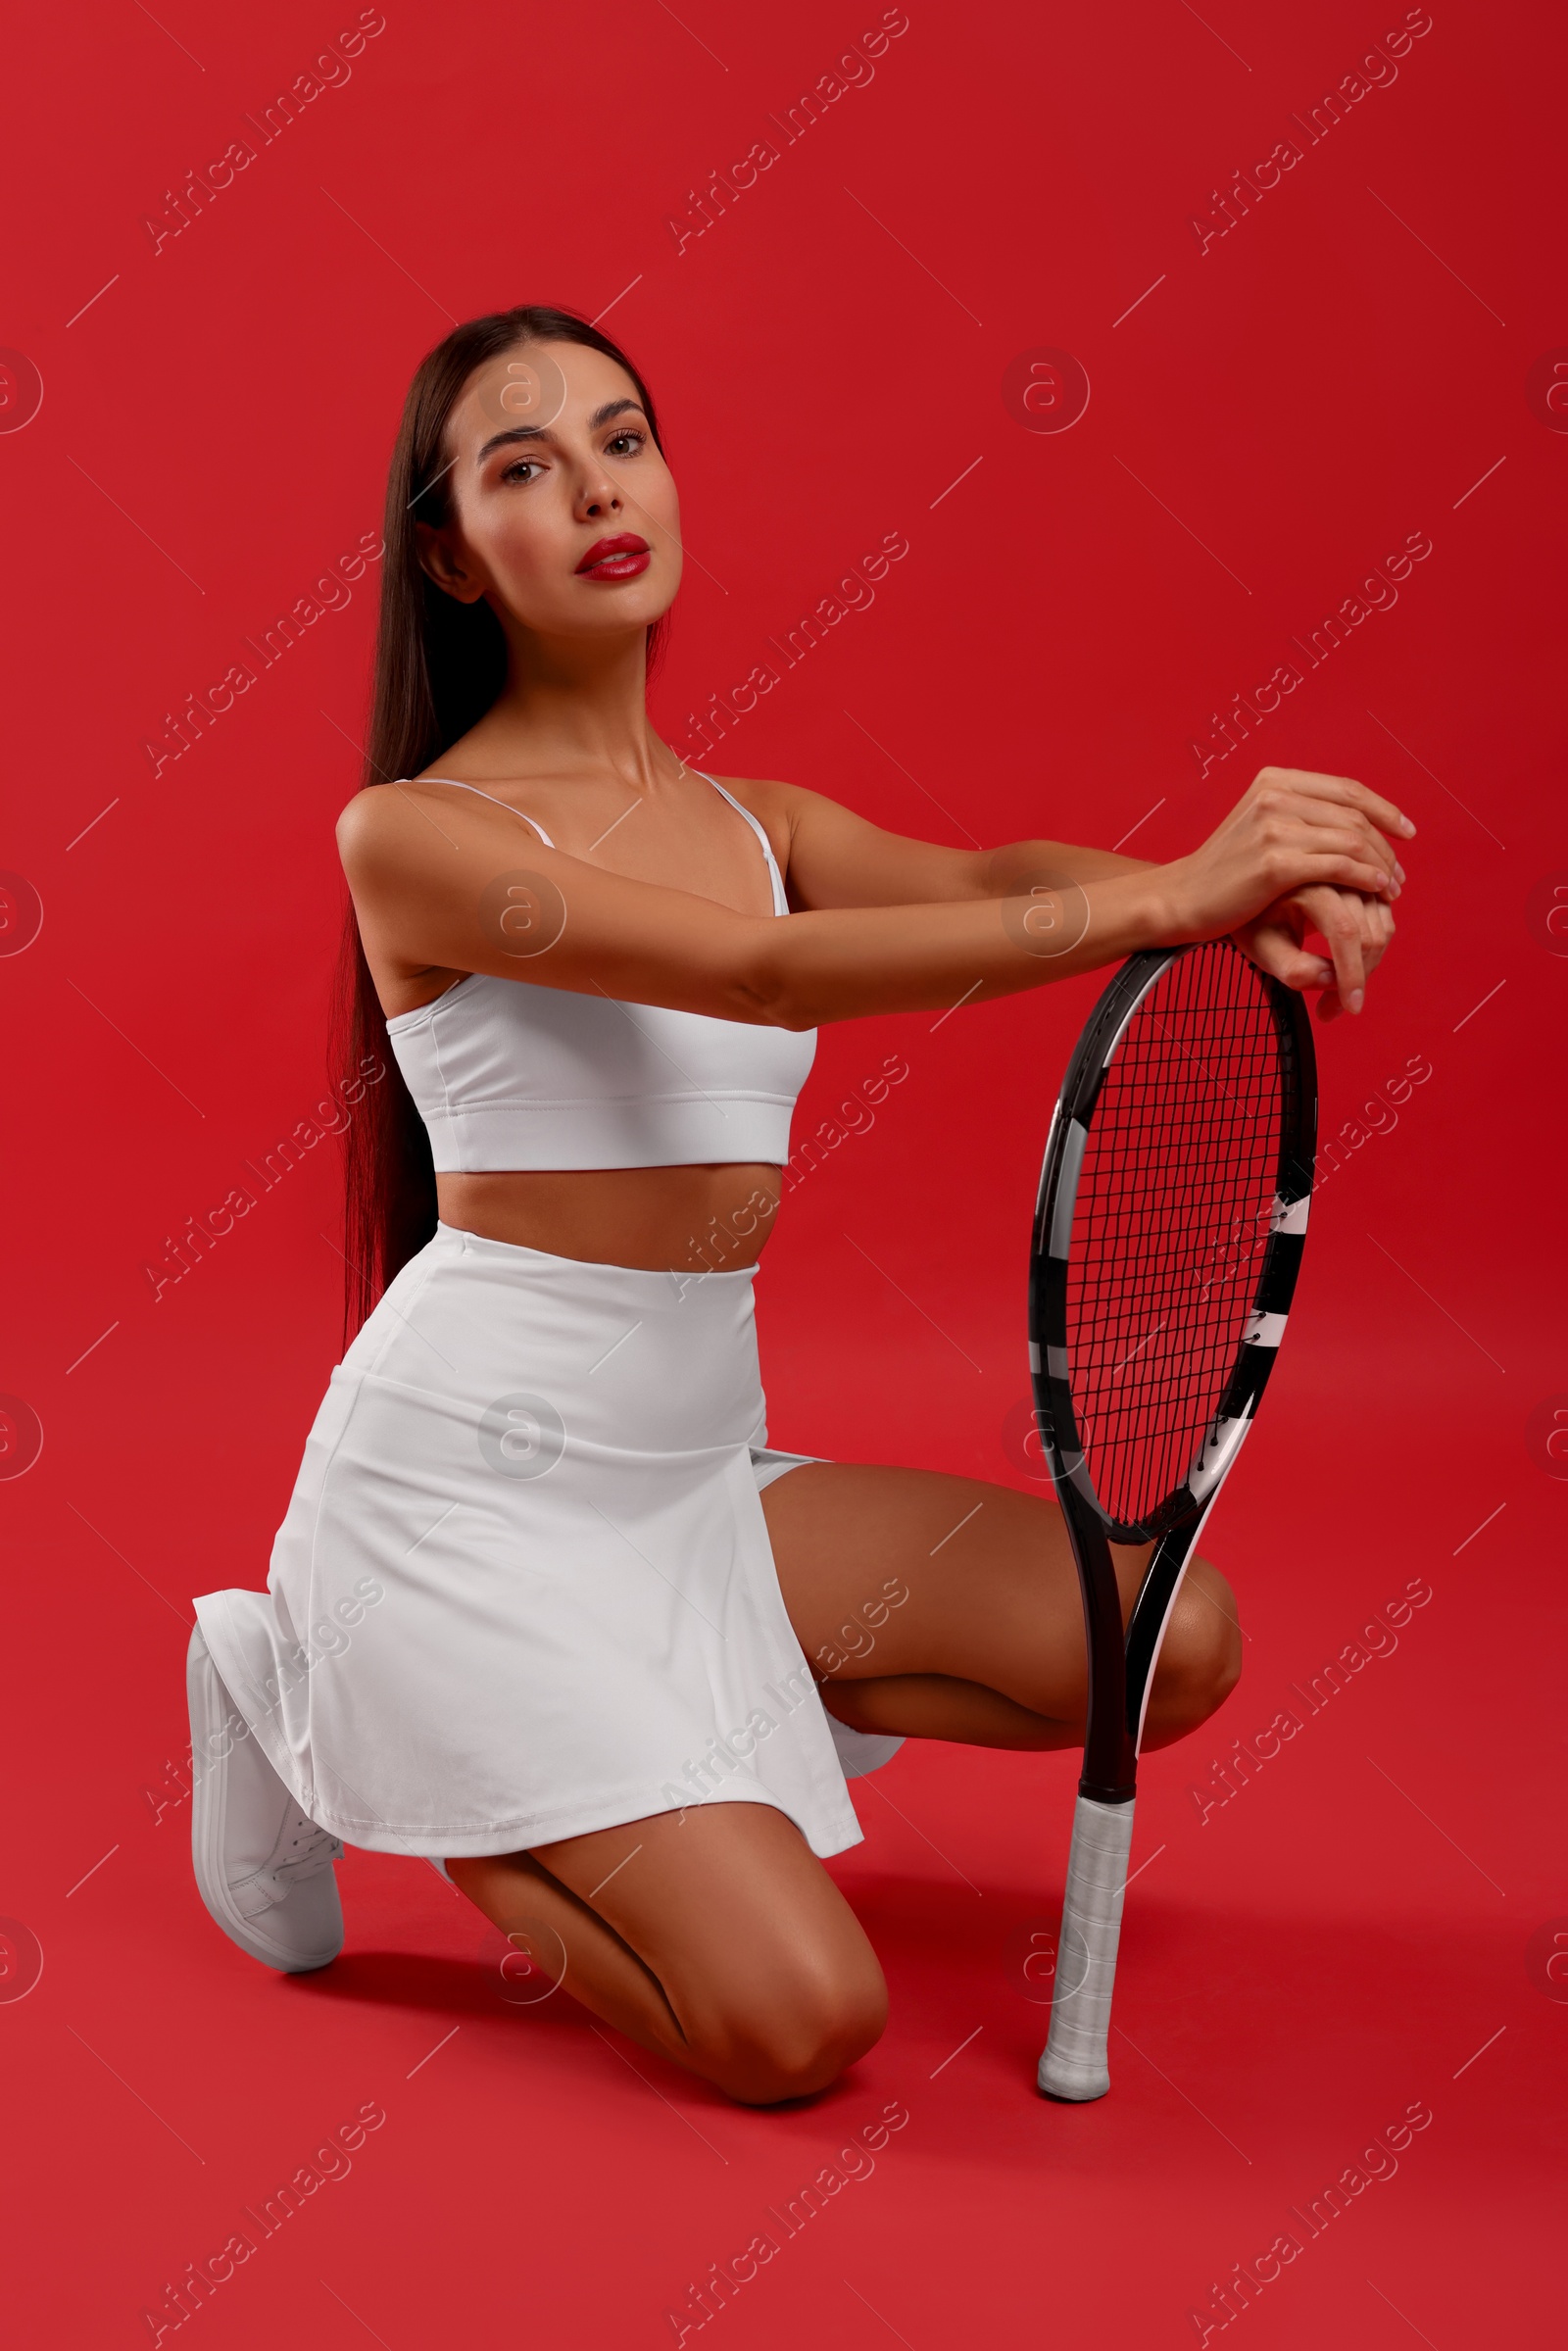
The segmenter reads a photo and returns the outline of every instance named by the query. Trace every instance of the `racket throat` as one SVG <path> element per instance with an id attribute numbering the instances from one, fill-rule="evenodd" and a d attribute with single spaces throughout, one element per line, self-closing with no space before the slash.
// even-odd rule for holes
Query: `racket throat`
<path id="1" fill-rule="evenodd" d="M 1124 1628 L 1120 1595 L 1108 1542 L 1100 1524 L 1064 1499 L 1083 1604 L 1089 1670 L 1087 1720 L 1080 1795 L 1097 1803 L 1114 1805 L 1130 1802 L 1135 1792 L 1137 1711 L 1127 1703 L 1127 1634 Z"/>

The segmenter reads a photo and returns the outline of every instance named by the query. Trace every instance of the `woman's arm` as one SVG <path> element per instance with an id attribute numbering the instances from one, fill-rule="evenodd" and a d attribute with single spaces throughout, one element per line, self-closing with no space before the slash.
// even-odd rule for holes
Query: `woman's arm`
<path id="1" fill-rule="evenodd" d="M 1040 872 L 1049 871 L 1080 883 L 1143 869 L 1147 861 L 1097 849 L 1045 840 L 1020 841 L 993 850 L 954 849 L 887 831 L 820 794 L 782 783 L 741 783 L 739 793 L 760 816 L 788 830 L 788 872 L 792 901 L 804 909 L 957 902 L 999 898 L 1027 891 Z"/>
<path id="2" fill-rule="evenodd" d="M 993 899 L 1028 892 L 1048 876 L 1082 884 L 1150 869 L 1150 860 L 1044 838 L 1015 842 L 988 851 L 952 849 L 888 832 L 823 796 L 794 785 L 740 782 L 739 789 L 759 815 L 789 834 L 788 879 L 792 904 L 812 908 Z M 1236 942 L 1259 966 L 1295 989 L 1320 989 L 1319 1016 L 1332 1019 L 1343 1006 L 1359 1010 L 1367 980 L 1393 938 L 1394 923 L 1386 901 L 1322 886 L 1291 896 L 1237 929 Z M 1304 943 L 1314 932 L 1326 941 L 1332 960 L 1326 961 Z"/>
<path id="3" fill-rule="evenodd" d="M 1291 892 L 1317 884 L 1375 894 L 1393 889 L 1394 855 L 1384 834 L 1413 831 L 1397 809 L 1350 780 L 1265 770 L 1213 834 L 1194 855 L 1157 867 L 1121 861 L 1122 868 L 1063 892 L 1014 895 L 804 910 L 782 918 L 745 916 L 711 900 L 620 877 L 521 836 L 514 818 L 482 803 L 459 809 L 436 786 L 379 787 L 358 796 L 338 825 L 340 847 L 370 960 L 409 978 L 442 969 L 490 973 L 577 992 L 798 1030 L 876 1012 L 932 1009 L 1012 994 L 1101 966 L 1138 949 L 1229 934 Z"/>

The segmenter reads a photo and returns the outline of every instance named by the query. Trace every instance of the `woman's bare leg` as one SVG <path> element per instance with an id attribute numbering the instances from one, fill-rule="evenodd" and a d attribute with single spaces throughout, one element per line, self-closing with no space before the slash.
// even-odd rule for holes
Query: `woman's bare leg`
<path id="1" fill-rule="evenodd" d="M 831 1711 L 854 1728 L 1015 1748 L 1069 1747 L 1082 1742 L 1087 1691 L 1086 1651 L 1078 1582 L 1064 1522 L 1054 1499 L 941 1472 L 814 1462 L 778 1477 L 761 1495 L 786 1609 Z M 1151 1694 L 1144 1744 L 1152 1748 L 1186 1735 L 1215 1710 L 1240 1677 L 1241 1636 L 1230 1587 L 1205 1560 L 1191 1562 L 1165 1635 Z M 1149 1546 L 1113 1552 L 1126 1611 L 1151 1551 Z"/>
<path id="2" fill-rule="evenodd" d="M 484 1913 L 593 2014 L 744 2102 L 764 2104 L 821 2089 L 876 2040 L 886 2020 L 886 1988 L 875 1955 L 847 1902 L 787 1816 L 765 1803 L 718 1801 L 513 1854 L 448 1862 L 450 1877 Z M 856 1728 L 1017 1749 L 1075 1746 L 1083 1739 L 1086 1669 L 1081 1604 L 1066 1532 L 1054 1501 L 941 1473 L 845 1464 L 808 1464 L 775 1481 L 761 1496 L 787 1610 L 832 1712 Z M 1240 1673 L 1240 1636 L 1229 1587 L 1204 1561 L 1190 1567 L 1161 1649 L 1144 1743 L 1160 1745 L 1193 1730 L 1221 1702 Z M 1148 1550 L 1116 1555 L 1125 1608 L 1136 1592 Z"/>
<path id="3" fill-rule="evenodd" d="M 878 2039 L 887 2018 L 887 1988 L 873 1951 L 849 1905 L 790 1819 L 766 1802 L 723 1801 L 688 1807 L 514 1854 L 448 1861 L 449 1875 L 471 1901 L 583 2006 L 644 2046 L 689 2069 L 743 2102 L 764 2104 L 821 2089 Z"/>

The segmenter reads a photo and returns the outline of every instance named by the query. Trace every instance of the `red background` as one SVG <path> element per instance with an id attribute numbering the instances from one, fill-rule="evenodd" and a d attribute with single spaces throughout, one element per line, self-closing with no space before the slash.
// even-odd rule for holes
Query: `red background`
<path id="1" fill-rule="evenodd" d="M 42 900 L 38 937 L 1 961 L 12 1131 L 2 1387 L 40 1417 L 42 1456 L 0 1494 L 9 1534 L 11 1837 L 0 1907 L 42 1946 L 42 1979 L 0 2011 L 14 2108 L 4 2153 L 19 2341 L 149 2341 L 141 2313 L 368 2099 L 387 2122 L 199 2317 L 217 2345 L 673 2342 L 664 2313 L 892 2098 L 908 2126 L 711 2324 L 731 2344 L 1191 2343 L 1189 2312 L 1415 2100 L 1432 2125 L 1235 2323 L 1251 2346 L 1548 2341 L 1547 2216 L 1560 2213 L 1562 2032 L 1540 1936 L 1564 1912 L 1558 1688 L 1563 1501 L 1531 1418 L 1562 1392 L 1561 1043 L 1568 964 L 1542 909 L 1561 873 L 1562 429 L 1530 371 L 1568 340 L 1557 256 L 1563 29 L 1553 11 L 1443 0 L 1388 82 L 1311 145 L 1291 126 L 1402 17 L 1392 8 L 929 6 L 701 238 L 666 226 L 879 17 L 875 7 L 617 0 L 590 12 L 395 1 L 352 68 L 160 251 L 144 225 L 356 13 L 164 4 L 22 20 L 12 28 L 7 343 L 42 375 L 36 416 L 14 368 L 0 465 L 9 522 L 6 865 Z M 478 1917 L 420 1864 L 351 1853 L 346 1955 L 318 1979 L 267 1975 L 218 1936 L 194 1894 L 178 1788 L 189 1594 L 259 1583 L 338 1336 L 335 1161 L 322 1147 L 156 1304 L 143 1269 L 319 1099 L 339 883 L 329 827 L 357 780 L 375 574 L 156 776 L 142 745 L 378 521 L 385 461 L 408 374 L 451 319 L 526 299 L 605 311 L 661 398 L 693 558 L 656 711 L 671 736 L 890 530 L 910 553 L 737 729 L 719 771 L 794 777 L 934 840 L 1057 835 L 1172 856 L 1201 837 L 1264 759 L 1363 776 L 1416 818 L 1397 943 L 1360 1020 L 1318 1032 L 1330 1132 L 1414 1055 L 1433 1073 L 1323 1187 L 1282 1370 L 1205 1545 L 1239 1587 L 1250 1636 L 1245 1680 L 1217 1722 L 1146 1767 L 1107 2101 L 1070 2111 L 1032 2092 L 1045 2017 L 1009 1972 L 1018 1931 L 1056 1915 L 1074 1761 L 915 1746 L 856 1793 L 866 1841 L 834 1865 L 889 1968 L 893 2025 L 850 2080 L 801 2112 L 748 2113 L 593 2032 L 568 2002 L 504 2006 Z M 792 1199 L 759 1291 L 774 1443 L 1027 1482 L 1003 1434 L 1024 1393 L 1023 1252 L 1050 1102 L 1093 982 L 1004 1004 L 825 1033 L 797 1136 L 895 1051 L 910 1074 Z M 1201 1824 L 1189 1788 L 1415 1577 L 1433 1597 L 1240 1795 Z M 1192 743 L 1413 531 L 1434 551 L 1234 755 L 1200 778 Z M 1002 394 L 1010 364 L 1043 346 L 1073 354 L 1093 390 L 1070 430 L 1028 430 Z M 1302 159 L 1205 251 L 1188 221 L 1287 136 Z"/>

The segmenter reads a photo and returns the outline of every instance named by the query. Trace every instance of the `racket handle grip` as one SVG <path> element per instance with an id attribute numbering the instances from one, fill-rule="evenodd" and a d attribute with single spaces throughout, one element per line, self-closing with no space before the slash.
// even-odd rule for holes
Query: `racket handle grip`
<path id="1" fill-rule="evenodd" d="M 1080 1794 L 1076 1803 L 1048 2043 L 1039 2065 L 1038 2085 L 1043 2093 L 1061 2100 L 1086 2101 L 1103 2096 L 1109 2087 L 1107 2045 L 1113 1981 L 1133 1827 L 1134 1803 L 1106 1804 Z"/>

